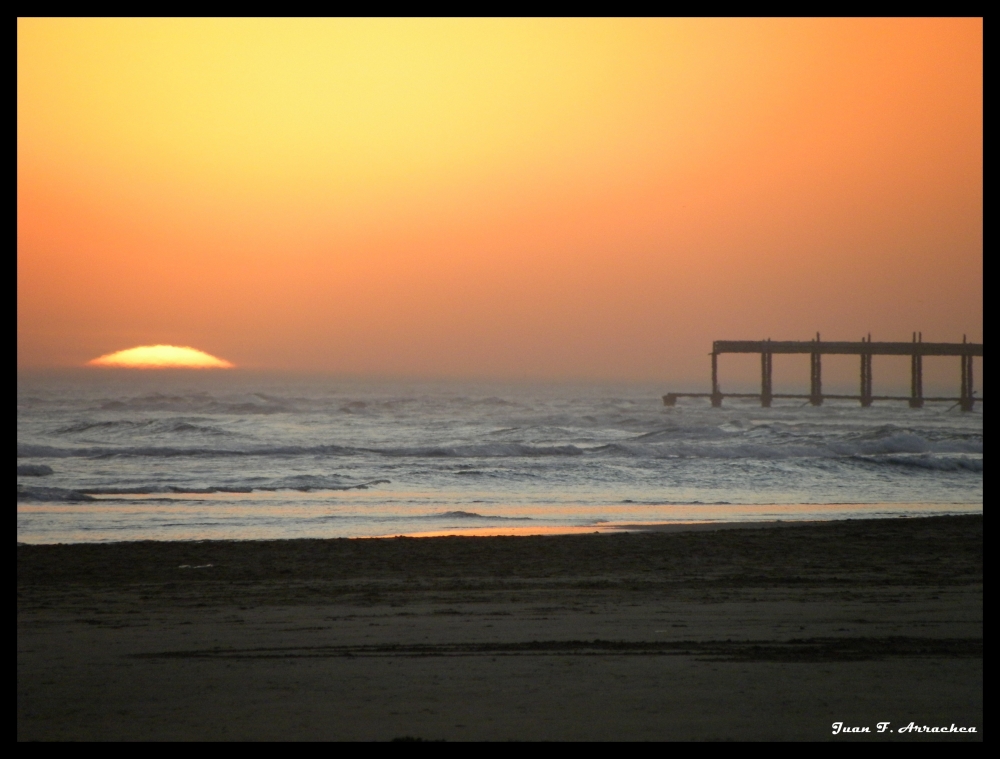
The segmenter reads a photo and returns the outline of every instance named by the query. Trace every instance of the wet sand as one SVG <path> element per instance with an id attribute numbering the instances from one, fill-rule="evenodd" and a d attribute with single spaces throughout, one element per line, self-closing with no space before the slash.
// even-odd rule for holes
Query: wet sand
<path id="1" fill-rule="evenodd" d="M 413 737 L 430 740 L 890 740 L 982 739 L 982 515 L 773 525 L 750 529 L 701 529 L 529 537 L 463 537 L 34 546 L 17 546 L 17 732 L 19 740 L 384 740 Z M 875 729 L 877 724 L 977 727 L 977 734 L 831 734 L 832 722 Z"/>

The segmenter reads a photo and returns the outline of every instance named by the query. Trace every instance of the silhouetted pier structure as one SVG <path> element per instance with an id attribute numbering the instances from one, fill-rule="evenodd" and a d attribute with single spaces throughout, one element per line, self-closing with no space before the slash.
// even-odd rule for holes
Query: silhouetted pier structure
<path id="1" fill-rule="evenodd" d="M 805 399 L 813 406 L 820 406 L 825 399 L 859 400 L 863 407 L 870 407 L 873 401 L 908 401 L 910 408 L 921 408 L 925 401 L 953 401 L 964 411 L 971 411 L 977 401 L 982 402 L 984 398 L 976 398 L 973 389 L 973 356 L 983 357 L 983 343 L 967 343 L 964 335 L 962 343 L 924 343 L 921 333 L 913 333 L 912 342 L 872 342 L 870 334 L 859 342 L 834 341 L 822 342 L 819 333 L 812 341 L 715 341 L 711 355 L 712 393 L 669 393 L 663 396 L 664 406 L 675 406 L 678 398 L 687 397 L 710 398 L 713 407 L 720 407 L 724 398 L 757 398 L 763 407 L 770 407 L 773 399 Z M 718 377 L 718 356 L 726 353 L 759 353 L 761 358 L 761 393 L 721 393 Z M 876 355 L 907 355 L 911 357 L 911 394 L 907 396 L 875 396 L 872 391 L 872 357 Z M 927 397 L 923 395 L 922 361 L 924 356 L 954 356 L 960 358 L 960 393 L 958 397 Z M 772 392 L 772 358 L 774 354 L 808 354 L 810 358 L 810 394 L 778 394 Z M 822 392 L 822 371 L 821 359 L 822 355 L 858 355 L 860 359 L 860 395 L 826 394 Z"/>

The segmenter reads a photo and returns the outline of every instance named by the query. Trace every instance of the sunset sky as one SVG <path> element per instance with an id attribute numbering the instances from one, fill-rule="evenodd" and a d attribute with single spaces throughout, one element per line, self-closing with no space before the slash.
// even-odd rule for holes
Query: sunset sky
<path id="1" fill-rule="evenodd" d="M 18 367 L 69 367 L 136 345 L 192 346 L 246 368 L 393 376 L 640 380 L 705 384 L 713 339 L 857 339 L 906 340 L 919 329 L 927 340 L 982 340 L 983 182 L 983 23 L 979 19 L 957 20 L 97 20 L 21 19 L 18 23 Z"/>

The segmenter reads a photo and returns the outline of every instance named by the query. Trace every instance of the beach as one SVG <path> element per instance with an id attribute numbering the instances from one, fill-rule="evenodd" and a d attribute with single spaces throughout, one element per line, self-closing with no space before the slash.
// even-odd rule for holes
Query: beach
<path id="1" fill-rule="evenodd" d="M 761 740 L 982 739 L 982 515 L 772 524 L 751 529 L 683 529 L 523 537 L 459 537 L 253 541 L 158 541 L 17 546 L 17 740 Z M 896 733 L 908 724 L 976 728 L 976 733 Z M 833 735 L 835 721 L 872 730 Z"/>

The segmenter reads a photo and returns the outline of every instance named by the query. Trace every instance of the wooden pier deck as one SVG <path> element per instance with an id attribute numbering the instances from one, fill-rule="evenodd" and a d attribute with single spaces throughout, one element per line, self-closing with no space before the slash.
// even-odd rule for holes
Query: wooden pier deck
<path id="1" fill-rule="evenodd" d="M 858 342 L 836 341 L 822 342 L 818 332 L 816 338 L 809 341 L 714 341 L 711 355 L 712 389 L 711 393 L 669 393 L 663 396 L 664 406 L 674 406 L 679 397 L 710 398 L 713 407 L 720 407 L 724 398 L 758 398 L 763 407 L 770 407 L 773 399 L 806 399 L 811 405 L 818 406 L 826 399 L 858 400 L 864 408 L 876 401 L 907 401 L 911 408 L 921 408 L 925 402 L 936 401 L 954 402 L 964 411 L 971 411 L 983 398 L 976 398 L 973 388 L 973 357 L 983 357 L 983 343 L 968 343 L 964 337 L 961 343 L 924 343 L 920 333 L 913 333 L 912 342 L 873 342 L 870 336 Z M 761 393 L 721 393 L 718 376 L 718 356 L 727 353 L 759 353 L 761 357 Z M 872 357 L 876 355 L 907 355 L 911 357 L 911 394 L 907 396 L 874 395 L 872 391 Z M 960 359 L 960 391 L 957 397 L 927 397 L 923 393 L 922 359 L 926 356 L 954 356 Z M 810 358 L 810 394 L 772 393 L 772 355 L 777 354 L 808 354 Z M 858 355 L 860 359 L 860 390 L 858 395 L 826 394 L 822 392 L 822 355 Z"/>

